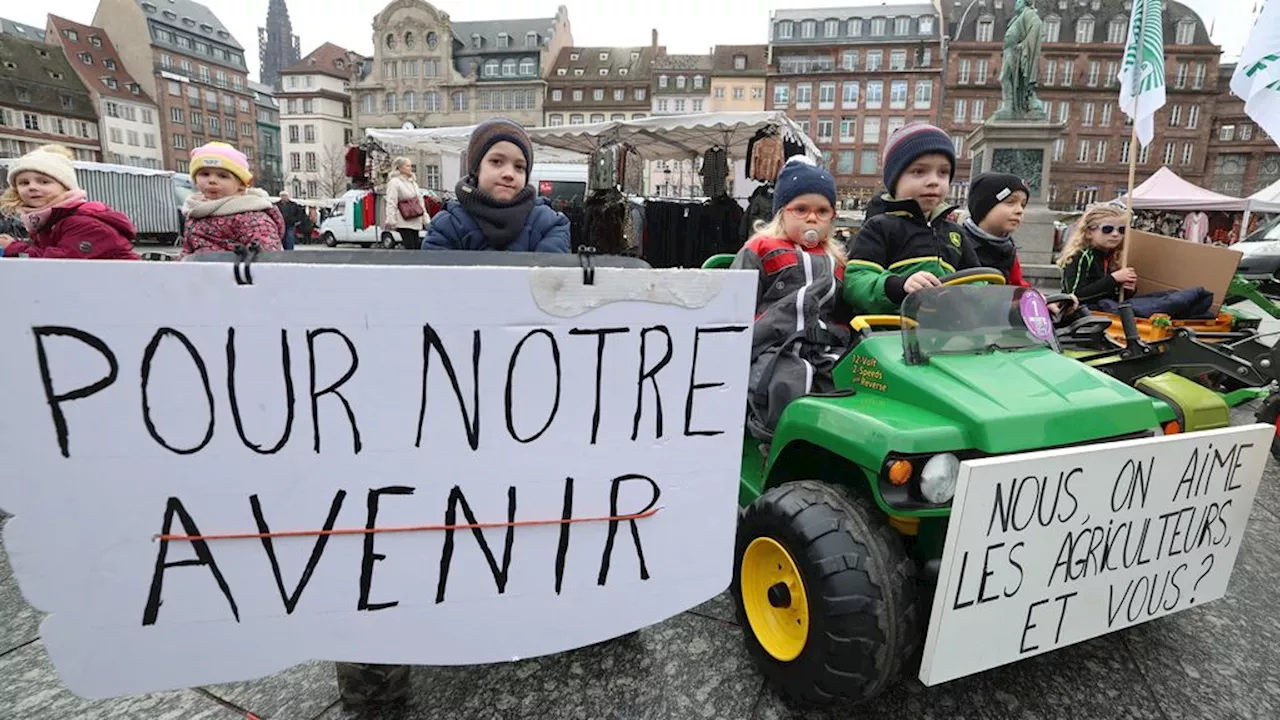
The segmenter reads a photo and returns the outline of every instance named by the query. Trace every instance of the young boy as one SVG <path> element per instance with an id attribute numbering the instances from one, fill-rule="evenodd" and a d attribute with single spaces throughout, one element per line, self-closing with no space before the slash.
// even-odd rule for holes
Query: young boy
<path id="1" fill-rule="evenodd" d="M 1030 194 L 1030 189 L 1023 179 L 1015 175 L 988 171 L 973 179 L 968 200 L 969 217 L 961 224 L 966 240 L 973 244 L 980 266 L 1002 270 L 1008 284 L 1030 287 L 1023 277 L 1012 235 L 1020 225 Z"/>
<path id="2" fill-rule="evenodd" d="M 906 295 L 921 289 L 940 285 L 938 278 L 960 270 L 980 266 L 973 246 L 965 240 L 960 227 L 945 218 L 955 207 L 945 203 L 955 168 L 955 151 L 949 136 L 940 129 L 926 123 L 912 123 L 891 134 L 883 155 L 883 178 L 888 192 L 869 202 L 865 223 L 851 246 L 845 293 L 846 300 L 863 313 L 897 313 Z"/>

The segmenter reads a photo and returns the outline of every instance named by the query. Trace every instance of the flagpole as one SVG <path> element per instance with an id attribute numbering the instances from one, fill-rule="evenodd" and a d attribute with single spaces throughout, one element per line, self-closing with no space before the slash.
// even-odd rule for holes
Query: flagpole
<path id="1" fill-rule="evenodd" d="M 1130 235 L 1132 230 L 1133 208 L 1133 199 L 1135 183 L 1136 165 L 1136 158 L 1139 151 L 1137 131 L 1137 122 L 1133 122 L 1130 144 L 1128 175 L 1128 190 L 1126 194 L 1126 216 L 1124 241 L 1120 258 L 1120 269 L 1127 267 L 1127 261 L 1130 243 Z M 1123 303 L 1125 295 L 1125 288 L 1121 286 L 1119 300 Z"/>

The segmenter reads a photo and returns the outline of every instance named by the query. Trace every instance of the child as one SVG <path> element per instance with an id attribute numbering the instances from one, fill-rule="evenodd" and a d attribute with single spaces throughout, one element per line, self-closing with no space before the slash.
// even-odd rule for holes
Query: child
<path id="1" fill-rule="evenodd" d="M 19 216 L 30 238 L 24 242 L 9 234 L 0 234 L 0 257 L 23 257 L 69 259 L 108 259 L 139 260 L 131 242 L 136 237 L 133 225 L 125 215 L 99 202 L 87 201 L 86 194 L 78 185 L 71 151 L 59 145 L 46 145 L 16 160 L 7 172 L 8 187 L 0 198 L 0 214 Z"/>
<path id="2" fill-rule="evenodd" d="M 232 250 L 238 245 L 256 243 L 263 252 L 281 250 L 286 228 L 282 215 L 263 190 L 251 187 L 253 176 L 249 170 L 247 157 L 227 143 L 212 142 L 192 150 L 189 168 L 198 191 L 187 199 L 185 206 L 187 216 L 184 245 L 181 257 L 205 253 Z"/>
<path id="3" fill-rule="evenodd" d="M 1147 317 L 1156 313 L 1166 313 L 1175 318 L 1194 318 L 1213 317 L 1211 309 L 1214 296 L 1202 287 L 1156 293 L 1132 298 L 1139 277 L 1133 267 L 1119 267 L 1119 260 L 1123 253 L 1126 225 L 1124 208 L 1115 205 L 1099 204 L 1090 207 L 1075 225 L 1058 261 L 1063 270 L 1063 290 L 1077 296 L 1082 305 L 1102 312 L 1117 313 L 1122 288 L 1131 299 L 1136 316 Z"/>
<path id="4" fill-rule="evenodd" d="M 847 323 L 852 316 L 842 297 L 846 259 L 842 246 L 834 240 L 832 224 L 835 215 L 836 185 L 831 175 L 803 156 L 788 160 L 778 178 L 773 201 L 773 221 L 759 225 L 756 233 L 738 253 L 731 267 L 738 269 L 755 269 L 759 277 L 750 380 L 748 427 L 756 438 L 767 443 L 783 410 L 791 400 L 811 392 L 834 390 L 831 372 L 850 339 Z"/>
<path id="5" fill-rule="evenodd" d="M 868 203 L 864 224 L 852 245 L 849 264 L 849 279 L 846 298 L 866 313 L 896 313 L 907 295 L 923 288 L 940 286 L 938 277 L 979 265 L 973 246 L 964 240 L 960 227 L 945 218 L 955 208 L 945 203 L 955 166 L 955 151 L 949 136 L 937 127 L 924 123 L 912 123 L 901 128 L 890 137 L 883 155 L 883 178 L 888 192 Z"/>
<path id="6" fill-rule="evenodd" d="M 566 216 L 553 210 L 545 198 L 536 197 L 532 187 L 527 184 L 528 170 L 533 164 L 532 143 L 521 126 L 507 119 L 495 118 L 480 124 L 474 129 L 468 145 L 467 158 L 469 175 L 461 180 L 456 187 L 457 198 L 431 219 L 423 249 L 486 250 L 504 250 L 528 252 L 570 252 L 570 223 Z"/>
<path id="7" fill-rule="evenodd" d="M 1012 234 L 1019 227 L 1030 196 L 1030 188 L 1019 176 L 989 171 L 978 176 L 972 181 L 968 202 L 969 217 L 962 222 L 962 231 L 965 237 L 974 247 L 979 266 L 1000 269 L 1009 285 L 1032 287 L 1023 277 Z"/>

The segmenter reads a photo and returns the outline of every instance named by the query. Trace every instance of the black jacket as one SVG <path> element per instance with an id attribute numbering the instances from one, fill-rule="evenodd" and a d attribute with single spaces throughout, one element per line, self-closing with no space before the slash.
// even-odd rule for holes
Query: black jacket
<path id="1" fill-rule="evenodd" d="M 961 270 L 980 266 L 974 247 L 964 237 L 960 227 L 944 218 L 955 206 L 939 206 L 928 218 L 914 199 L 896 200 L 885 194 L 876 197 L 868 204 L 864 224 L 851 244 L 845 296 L 864 313 L 895 313 L 906 295 L 903 288 L 906 278 L 919 271 L 928 271 L 940 277 Z"/>
<path id="2" fill-rule="evenodd" d="M 1092 248 L 1086 248 L 1068 262 L 1063 271 L 1062 287 L 1064 292 L 1075 294 L 1081 303 L 1088 304 L 1105 298 L 1118 299 L 1121 286 L 1110 273 L 1110 268 L 1112 259 L 1110 253 L 1104 254 Z"/>

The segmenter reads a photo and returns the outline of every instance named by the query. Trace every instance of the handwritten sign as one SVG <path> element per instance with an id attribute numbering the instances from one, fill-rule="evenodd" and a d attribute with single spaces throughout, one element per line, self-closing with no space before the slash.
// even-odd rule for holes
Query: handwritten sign
<path id="1" fill-rule="evenodd" d="M 80 695 L 97 698 L 256 678 L 311 659 L 375 663 L 462 664 L 515 660 L 592 644 L 666 619 L 722 592 L 731 579 L 742 434 L 756 279 L 751 273 L 596 269 L 594 285 L 584 285 L 582 269 L 256 265 L 252 285 L 236 286 L 229 264 L 67 263 L 34 261 L 0 263 L 0 345 L 7 350 L 0 380 L 0 505 L 13 515 L 3 541 L 26 599 L 46 613 L 42 637 L 66 685 Z"/>
<path id="2" fill-rule="evenodd" d="M 962 462 L 920 677 L 929 686 L 1019 660 L 1216 600 L 1225 594 L 1275 430 L 1269 424 L 1242 427 Z"/>

